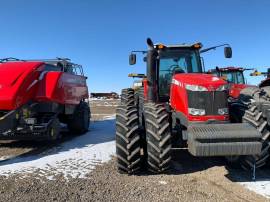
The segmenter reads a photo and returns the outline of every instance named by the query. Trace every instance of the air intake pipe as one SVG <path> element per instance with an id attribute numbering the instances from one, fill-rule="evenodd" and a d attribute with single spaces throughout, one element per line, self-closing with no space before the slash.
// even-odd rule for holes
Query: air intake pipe
<path id="1" fill-rule="evenodd" d="M 157 102 L 157 80 L 157 59 L 158 53 L 156 49 L 155 50 L 154 45 L 151 39 L 149 38 L 147 38 L 148 51 L 147 52 L 147 71 L 148 89 L 148 96 L 147 94 L 148 101 L 153 102 Z"/>

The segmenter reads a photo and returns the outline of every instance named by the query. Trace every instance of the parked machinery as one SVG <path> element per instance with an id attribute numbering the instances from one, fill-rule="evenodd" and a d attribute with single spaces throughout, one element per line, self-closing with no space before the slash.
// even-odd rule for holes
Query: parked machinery
<path id="1" fill-rule="evenodd" d="M 190 45 L 175 45 L 153 44 L 152 40 L 147 38 L 148 51 L 141 51 L 147 54 L 145 58 L 147 65 L 147 79 L 143 79 L 143 93 L 139 104 L 135 106 L 134 90 L 130 88 L 122 90 L 122 100 L 120 105 L 117 109 L 116 120 L 116 148 L 118 164 L 118 168 L 120 172 L 132 174 L 145 167 L 142 165 L 147 165 L 148 170 L 157 173 L 163 172 L 170 168 L 171 156 L 171 150 L 180 147 L 186 147 L 191 154 L 195 156 L 249 156 L 260 155 L 262 146 L 261 140 L 262 136 L 262 129 L 257 127 L 251 122 L 259 116 L 253 112 L 253 108 L 247 110 L 252 119 L 247 119 L 247 123 L 231 123 L 229 114 L 228 93 L 228 86 L 227 82 L 220 78 L 212 75 L 203 73 L 203 70 L 199 54 L 212 48 L 201 50 L 202 45 L 198 43 Z M 232 49 L 227 45 L 224 49 L 226 58 L 232 57 Z M 129 57 L 131 66 L 136 63 L 136 56 L 134 51 Z M 254 167 L 255 161 L 249 166 Z"/>
<path id="2" fill-rule="evenodd" d="M 86 82 L 87 77 L 84 76 L 82 66 L 72 63 L 68 58 L 63 58 L 40 60 L 21 60 L 13 58 L 0 59 L 0 139 L 11 140 L 55 140 L 61 138 L 60 127 L 60 122 L 66 123 L 68 127 L 73 133 L 78 134 L 84 133 L 88 130 L 90 118 L 90 110 L 88 102 L 89 97 Z"/>
<path id="3" fill-rule="evenodd" d="M 238 99 L 239 95 L 240 95 L 240 91 L 247 87 L 254 87 L 256 86 L 247 84 L 246 79 L 244 75 L 244 71 L 253 70 L 255 70 L 251 68 L 233 67 L 225 67 L 221 68 L 219 67 L 214 68 L 216 69 L 211 69 L 207 71 L 207 73 L 212 74 L 221 78 L 228 82 L 229 86 L 229 96 L 233 99 Z"/>

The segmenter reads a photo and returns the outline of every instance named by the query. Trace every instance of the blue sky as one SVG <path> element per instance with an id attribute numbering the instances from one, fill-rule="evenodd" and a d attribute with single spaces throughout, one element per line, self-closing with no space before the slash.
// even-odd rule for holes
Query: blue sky
<path id="1" fill-rule="evenodd" d="M 131 85 L 133 80 L 126 75 L 132 72 L 145 73 L 145 64 L 139 61 L 136 66 L 128 66 L 128 56 L 131 50 L 141 50 L 146 49 L 145 39 L 150 36 L 155 42 L 161 42 L 168 44 L 202 42 L 205 48 L 222 43 L 229 43 L 233 49 L 233 59 L 224 59 L 223 49 L 204 53 L 204 57 L 206 68 L 218 66 L 231 66 L 256 67 L 260 70 L 265 71 L 265 67 L 270 66 L 269 48 L 270 44 L 270 11 L 270 1 L 264 0 L 226 0 L 222 1 L 210 0 L 187 0 L 183 1 L 177 0 L 140 0 L 134 1 L 126 0 L 25 0 L 1 1 L 0 24 L 0 57 L 37 58 L 69 57 L 75 62 L 83 65 L 88 78 L 89 90 L 93 92 L 121 91 L 120 89 Z M 249 83 L 258 83 L 263 77 L 247 77 Z"/>

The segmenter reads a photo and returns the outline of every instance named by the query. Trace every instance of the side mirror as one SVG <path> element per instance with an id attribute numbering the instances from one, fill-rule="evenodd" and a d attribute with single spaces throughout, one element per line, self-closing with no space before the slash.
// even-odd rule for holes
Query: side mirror
<path id="1" fill-rule="evenodd" d="M 143 61 L 146 62 L 147 62 L 147 57 L 145 57 L 147 56 L 143 57 Z"/>
<path id="2" fill-rule="evenodd" d="M 132 65 L 136 64 L 136 54 L 131 53 L 129 57 L 129 64 Z"/>
<path id="3" fill-rule="evenodd" d="M 225 46 L 224 51 L 225 58 L 232 58 L 232 51 L 231 47 L 226 47 Z"/>

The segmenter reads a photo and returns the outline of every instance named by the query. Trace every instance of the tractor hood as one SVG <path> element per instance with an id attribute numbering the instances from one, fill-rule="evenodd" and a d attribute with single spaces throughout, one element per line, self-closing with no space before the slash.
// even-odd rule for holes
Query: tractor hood
<path id="1" fill-rule="evenodd" d="M 179 82 L 180 85 L 185 85 L 187 84 L 192 85 L 196 85 L 205 87 L 210 90 L 215 89 L 222 85 L 227 84 L 227 82 L 220 78 L 212 75 L 211 74 L 195 73 L 186 73 L 182 74 L 183 73 L 174 75 L 173 79 Z"/>

